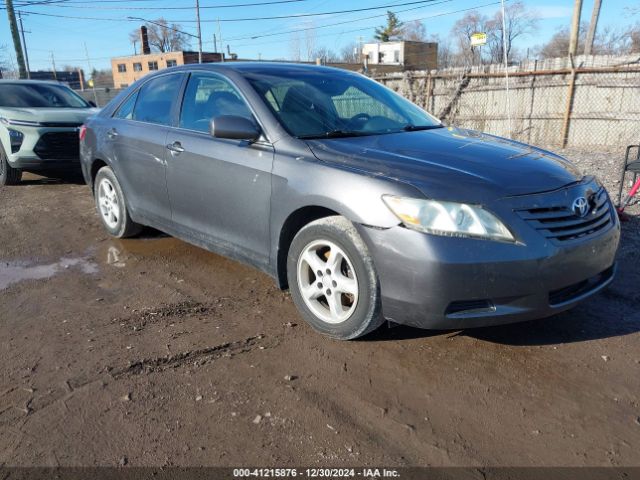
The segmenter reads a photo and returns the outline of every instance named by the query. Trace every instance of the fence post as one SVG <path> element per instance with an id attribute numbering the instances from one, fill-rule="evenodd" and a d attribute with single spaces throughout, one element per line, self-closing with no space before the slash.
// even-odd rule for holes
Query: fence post
<path id="1" fill-rule="evenodd" d="M 571 67 L 570 81 L 569 81 L 566 106 L 563 123 L 561 142 L 561 147 L 564 148 L 567 146 L 573 103 L 575 91 L 575 85 L 577 73 L 574 61 L 573 55 L 570 55 Z"/>
<path id="2" fill-rule="evenodd" d="M 427 79 L 427 83 L 426 87 L 427 93 L 425 104 L 425 106 L 424 106 L 427 111 L 431 111 L 431 106 L 430 108 L 431 103 L 432 87 L 432 78 L 431 71 L 429 70 Z"/>

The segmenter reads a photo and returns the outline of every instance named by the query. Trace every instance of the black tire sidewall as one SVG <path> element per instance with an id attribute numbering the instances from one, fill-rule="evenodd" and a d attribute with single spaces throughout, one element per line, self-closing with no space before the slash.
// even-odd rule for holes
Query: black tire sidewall
<path id="1" fill-rule="evenodd" d="M 94 196 L 97 212 L 102 224 L 109 234 L 118 238 L 123 238 L 127 236 L 127 231 L 131 222 L 129 215 L 126 201 L 120 185 L 113 171 L 110 167 L 103 167 L 98 172 L 95 179 Z M 109 180 L 113 186 L 116 192 L 121 210 L 121 215 L 115 228 L 112 228 L 105 222 L 100 209 L 98 193 L 100 182 L 105 178 Z"/>
<path id="2" fill-rule="evenodd" d="M 22 175 L 22 171 L 14 168 L 9 164 L 4 148 L 0 144 L 0 186 L 13 185 L 17 184 L 20 182 Z"/>
<path id="3" fill-rule="evenodd" d="M 297 307 L 307 322 L 316 330 L 331 337 L 344 340 L 352 339 L 362 336 L 376 328 L 382 323 L 379 281 L 371 258 L 368 251 L 352 225 L 345 223 L 319 223 L 313 222 L 301 230 L 294 239 L 290 247 L 287 262 L 288 282 L 292 297 Z M 320 239 L 325 239 L 335 243 L 348 255 L 358 280 L 358 303 L 354 312 L 348 320 L 338 324 L 330 324 L 318 318 L 307 306 L 298 287 L 297 274 L 298 258 L 305 247 L 310 243 Z M 360 249 L 355 245 L 354 239 L 360 244 Z"/>

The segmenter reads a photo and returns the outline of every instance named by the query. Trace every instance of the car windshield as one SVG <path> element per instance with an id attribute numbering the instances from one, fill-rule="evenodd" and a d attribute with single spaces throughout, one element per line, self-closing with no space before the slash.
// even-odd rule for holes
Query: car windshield
<path id="1" fill-rule="evenodd" d="M 441 123 L 434 117 L 402 97 L 378 83 L 355 73 L 338 71 L 334 73 L 330 73 L 323 69 L 301 71 L 297 69 L 284 70 L 276 72 L 265 69 L 245 74 L 247 79 L 269 107 L 287 131 L 298 138 L 331 138 L 366 135 L 373 135 L 443 127 Z"/>
<path id="2" fill-rule="evenodd" d="M 83 99 L 66 86 L 53 84 L 23 83 L 14 83 L 0 84 L 0 107 L 31 108 L 88 108 L 91 106 Z"/>

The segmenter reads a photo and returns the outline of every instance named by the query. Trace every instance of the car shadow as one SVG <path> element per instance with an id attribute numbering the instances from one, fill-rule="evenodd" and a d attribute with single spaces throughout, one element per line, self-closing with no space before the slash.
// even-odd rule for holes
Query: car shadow
<path id="1" fill-rule="evenodd" d="M 494 343 L 513 346 L 539 346 L 581 342 L 627 335 L 640 332 L 640 313 L 625 315 L 620 318 L 609 318 L 594 314 L 588 303 L 582 305 L 571 311 L 563 313 L 547 318 L 505 325 L 459 330 L 427 330 L 401 325 L 394 325 L 383 327 L 361 339 L 366 342 L 376 342 L 408 340 L 441 336 L 456 337 L 467 337 Z M 607 296 L 607 291 L 600 295 Z M 592 301 L 598 301 L 597 297 Z"/>
<path id="2" fill-rule="evenodd" d="M 25 173 L 22 180 L 17 186 L 40 185 L 53 185 L 57 184 L 66 185 L 85 185 L 85 181 L 81 173 L 82 172 L 52 172 L 44 173 L 41 174 Z"/>

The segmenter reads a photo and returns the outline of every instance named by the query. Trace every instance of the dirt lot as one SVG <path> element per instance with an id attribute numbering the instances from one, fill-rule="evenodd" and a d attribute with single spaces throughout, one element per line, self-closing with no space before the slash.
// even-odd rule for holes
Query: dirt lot
<path id="1" fill-rule="evenodd" d="M 0 465 L 233 465 L 237 466 L 476 465 L 640 465 L 640 223 L 636 206 L 633 220 L 624 224 L 619 276 L 611 288 L 572 311 L 554 318 L 505 327 L 455 332 L 431 332 L 402 327 L 385 328 L 362 341 L 343 343 L 320 337 L 300 320 L 287 293 L 280 292 L 269 278 L 257 271 L 162 235 L 150 233 L 141 239 L 121 241 L 108 238 L 100 226 L 86 186 L 31 178 L 29 183 L 0 190 Z M 610 157 L 576 156 L 585 169 L 601 173 Z M 614 174 L 606 182 L 615 189 Z"/>

